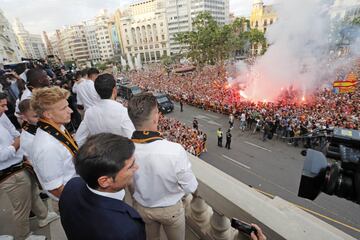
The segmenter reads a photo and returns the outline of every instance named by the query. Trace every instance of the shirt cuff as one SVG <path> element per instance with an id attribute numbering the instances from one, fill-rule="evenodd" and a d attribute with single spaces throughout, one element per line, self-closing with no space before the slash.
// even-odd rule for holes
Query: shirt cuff
<path id="1" fill-rule="evenodd" d="M 41 181 L 42 185 L 45 190 L 49 191 L 59 188 L 62 184 L 63 186 L 63 180 L 62 178 L 58 178 L 48 182 L 45 182 Z"/>

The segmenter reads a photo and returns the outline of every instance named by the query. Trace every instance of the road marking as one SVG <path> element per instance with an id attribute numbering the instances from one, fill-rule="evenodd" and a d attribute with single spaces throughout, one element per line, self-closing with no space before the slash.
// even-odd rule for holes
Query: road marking
<path id="1" fill-rule="evenodd" d="M 250 142 L 246 141 L 243 142 L 247 144 L 258 148 L 269 152 L 273 152 L 271 150 L 260 146 Z"/>
<path id="2" fill-rule="evenodd" d="M 197 115 L 193 118 L 202 119 L 200 120 L 205 120 L 209 119 L 209 117 L 202 115 Z"/>
<path id="3" fill-rule="evenodd" d="M 210 114 L 206 113 L 203 114 L 205 115 L 212 118 L 218 119 L 221 117 L 217 116 L 214 116 Z"/>
<path id="4" fill-rule="evenodd" d="M 252 169 L 250 167 L 235 160 L 227 156 L 222 154 L 222 158 L 223 157 L 227 159 L 240 166 L 249 170 Z"/>

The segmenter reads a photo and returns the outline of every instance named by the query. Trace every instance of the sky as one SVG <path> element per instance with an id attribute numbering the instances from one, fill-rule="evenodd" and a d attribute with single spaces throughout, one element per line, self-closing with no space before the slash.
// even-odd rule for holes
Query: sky
<path id="1" fill-rule="evenodd" d="M 137 2 L 139 0 L 61 0 L 0 0 L 0 8 L 5 14 L 8 20 L 13 24 L 15 17 L 19 18 L 29 32 L 39 34 L 43 31 L 51 32 L 62 27 L 62 26 L 80 23 L 82 21 L 91 19 L 96 16 L 100 9 L 107 9 L 112 13 L 118 8 L 124 7 L 126 5 L 133 2 Z M 234 13 L 238 16 L 249 16 L 253 0 L 230 0 L 230 12 Z M 274 0 L 264 0 L 264 4 L 271 4 Z"/>

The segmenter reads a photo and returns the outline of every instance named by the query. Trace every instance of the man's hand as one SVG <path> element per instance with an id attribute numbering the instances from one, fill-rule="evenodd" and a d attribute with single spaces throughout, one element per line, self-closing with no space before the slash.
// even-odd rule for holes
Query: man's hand
<path id="1" fill-rule="evenodd" d="M 253 231 L 250 236 L 252 240 L 265 240 L 267 239 L 265 235 L 263 233 L 259 226 L 255 224 L 250 224 L 257 230 L 257 234 L 256 235 Z"/>
<path id="2" fill-rule="evenodd" d="M 11 145 L 15 148 L 16 152 L 20 147 L 20 137 L 16 137 L 14 140 L 13 144 Z"/>
<path id="3" fill-rule="evenodd" d="M 51 190 L 48 191 L 53 195 L 58 198 L 60 198 L 62 192 L 64 188 L 64 185 L 61 185 L 61 186 L 55 189 Z"/>

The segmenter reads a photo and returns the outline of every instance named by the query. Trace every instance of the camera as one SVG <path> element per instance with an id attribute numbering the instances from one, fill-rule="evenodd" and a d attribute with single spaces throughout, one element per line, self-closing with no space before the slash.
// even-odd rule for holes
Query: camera
<path id="1" fill-rule="evenodd" d="M 302 173 L 298 194 L 299 197 L 305 198 L 313 200 L 318 196 L 321 191 L 329 195 L 334 195 L 354 202 L 360 204 L 360 132 L 356 130 L 345 129 L 341 128 L 335 128 L 328 140 L 324 153 L 313 149 L 308 149 L 302 154 L 306 156 Z M 329 161 L 326 157 L 336 160 L 334 161 Z"/>
<path id="2" fill-rule="evenodd" d="M 255 227 L 252 226 L 248 223 L 242 221 L 235 218 L 232 218 L 231 221 L 231 226 L 241 232 L 246 234 L 250 236 L 251 233 L 254 232 L 256 236 L 257 235 L 257 231 Z"/>

